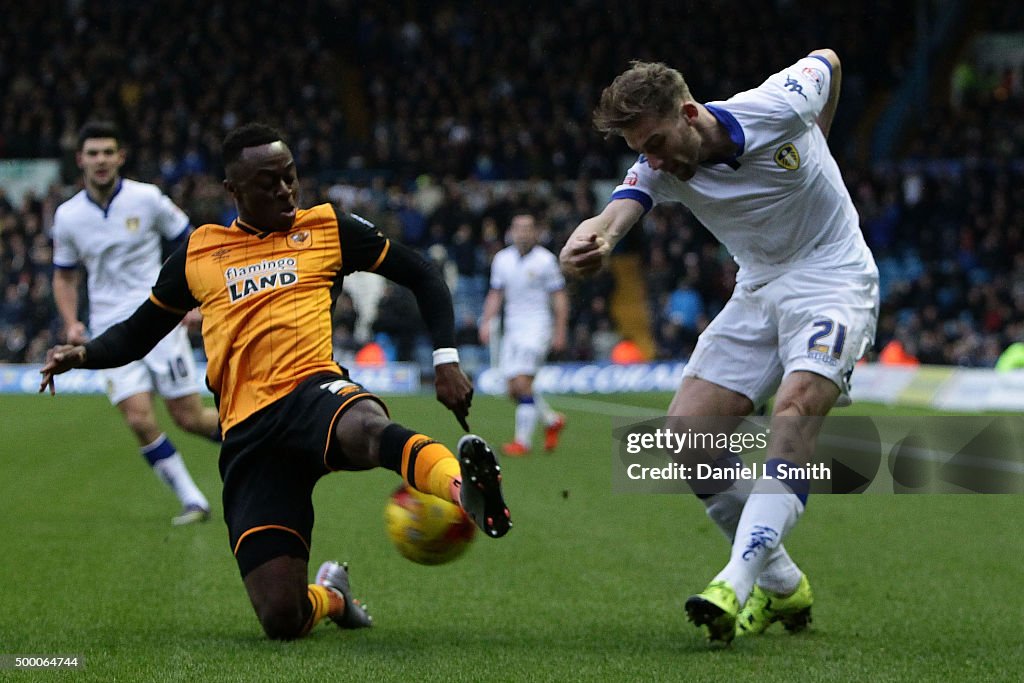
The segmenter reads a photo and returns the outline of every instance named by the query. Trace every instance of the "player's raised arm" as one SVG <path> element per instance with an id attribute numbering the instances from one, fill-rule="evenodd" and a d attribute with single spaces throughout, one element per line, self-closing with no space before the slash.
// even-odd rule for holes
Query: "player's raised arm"
<path id="1" fill-rule="evenodd" d="M 644 208 L 640 202 L 627 198 L 623 198 L 610 201 L 600 214 L 584 221 L 575 229 L 560 252 L 559 259 L 562 270 L 567 276 L 582 277 L 593 275 L 604 266 L 606 258 L 614 247 L 643 214 Z"/>
<path id="2" fill-rule="evenodd" d="M 831 67 L 830 89 L 827 102 L 817 118 L 817 123 L 827 138 L 837 108 L 841 85 L 841 63 L 835 51 L 826 48 L 812 51 L 808 56 L 821 58 L 827 61 Z"/>
<path id="3" fill-rule="evenodd" d="M 142 358 L 179 323 L 184 314 L 174 313 L 161 308 L 150 301 L 146 301 L 126 320 L 112 327 L 96 338 L 83 345 L 76 346 L 66 345 L 56 346 L 48 351 L 46 362 L 40 371 L 42 376 L 39 392 L 49 388 L 51 394 L 55 394 L 54 376 L 75 368 L 100 369 L 118 367 Z"/>

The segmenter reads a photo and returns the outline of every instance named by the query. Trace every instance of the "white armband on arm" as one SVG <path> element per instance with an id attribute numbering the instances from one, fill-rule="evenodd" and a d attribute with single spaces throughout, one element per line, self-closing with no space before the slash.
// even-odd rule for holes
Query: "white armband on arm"
<path id="1" fill-rule="evenodd" d="M 436 367 L 441 364 L 454 363 L 459 363 L 459 355 L 457 349 L 448 347 L 450 348 L 441 348 L 433 350 L 433 366 Z"/>

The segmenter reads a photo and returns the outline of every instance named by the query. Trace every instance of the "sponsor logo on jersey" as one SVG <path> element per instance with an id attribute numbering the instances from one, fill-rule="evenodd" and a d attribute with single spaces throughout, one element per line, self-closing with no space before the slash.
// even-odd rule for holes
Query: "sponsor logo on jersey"
<path id="1" fill-rule="evenodd" d="M 792 77 L 787 74 L 784 86 L 789 90 L 800 95 L 806 100 L 807 96 L 803 91 L 803 87 L 798 80 Z"/>
<path id="2" fill-rule="evenodd" d="M 800 167 L 801 161 L 800 154 L 793 143 L 786 143 L 779 148 L 775 153 L 773 158 L 777 165 L 787 170 L 796 170 Z"/>
<path id="3" fill-rule="evenodd" d="M 817 68 L 809 67 L 804 67 L 801 72 L 803 77 L 811 82 L 815 87 L 817 94 L 821 94 L 825 78 L 823 72 Z"/>
<path id="4" fill-rule="evenodd" d="M 127 218 L 125 222 L 125 227 L 127 231 L 133 233 L 139 230 L 141 222 L 140 218 L 136 216 L 132 216 Z"/>
<path id="5" fill-rule="evenodd" d="M 293 285 L 298 281 L 297 260 L 291 257 L 284 257 L 270 260 L 265 259 L 257 263 L 243 266 L 226 268 L 225 277 L 231 303 L 235 303 L 254 294 L 273 289 L 277 289 Z"/>
<path id="6" fill-rule="evenodd" d="M 312 244 L 311 234 L 309 230 L 302 230 L 297 232 L 291 233 L 287 237 L 287 242 L 289 247 L 293 249 L 304 249 L 308 247 Z"/>
<path id="7" fill-rule="evenodd" d="M 630 171 L 626 176 L 623 181 L 623 185 L 634 186 L 638 183 L 638 175 L 634 172 Z"/>

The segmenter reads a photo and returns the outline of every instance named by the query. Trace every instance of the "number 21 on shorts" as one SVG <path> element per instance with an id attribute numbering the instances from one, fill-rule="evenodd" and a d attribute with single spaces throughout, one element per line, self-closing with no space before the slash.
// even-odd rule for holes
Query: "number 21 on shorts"
<path id="1" fill-rule="evenodd" d="M 824 319 L 814 322 L 812 326 L 818 330 L 812 334 L 808 341 L 808 352 L 826 355 L 830 355 L 837 360 L 841 358 L 847 335 L 847 326 L 841 323 L 836 323 L 830 319 Z"/>

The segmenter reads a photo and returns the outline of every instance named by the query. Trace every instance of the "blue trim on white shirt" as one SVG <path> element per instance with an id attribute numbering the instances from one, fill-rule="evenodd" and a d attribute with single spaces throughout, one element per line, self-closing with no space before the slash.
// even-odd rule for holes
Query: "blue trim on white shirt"
<path id="1" fill-rule="evenodd" d="M 649 212 L 653 207 L 653 199 L 646 193 L 637 189 L 622 189 L 614 192 L 611 197 L 611 200 L 622 199 L 631 199 L 640 203 L 644 209 L 644 213 Z"/>
<path id="2" fill-rule="evenodd" d="M 70 271 L 78 269 L 78 264 L 66 265 L 55 263 L 54 262 L 53 266 L 59 270 L 66 271 Z"/>
<path id="3" fill-rule="evenodd" d="M 824 57 L 820 55 L 812 55 L 809 57 L 815 58 L 823 62 L 827 66 L 829 73 L 830 79 L 832 75 L 832 65 L 830 61 Z"/>
<path id="4" fill-rule="evenodd" d="M 113 200 L 121 190 L 123 186 L 123 178 L 119 178 L 116 187 L 109 200 L 106 209 L 93 199 L 93 198 L 89 193 L 87 189 L 83 190 L 87 200 L 99 208 L 104 213 L 104 218 L 108 218 L 110 206 L 112 205 Z"/>
<path id="5" fill-rule="evenodd" d="M 709 104 L 704 105 L 726 129 L 730 136 L 730 138 L 737 147 L 737 151 L 731 159 L 734 160 L 741 156 L 745 150 L 745 135 L 741 126 L 734 116 L 730 112 L 723 108 Z"/>

